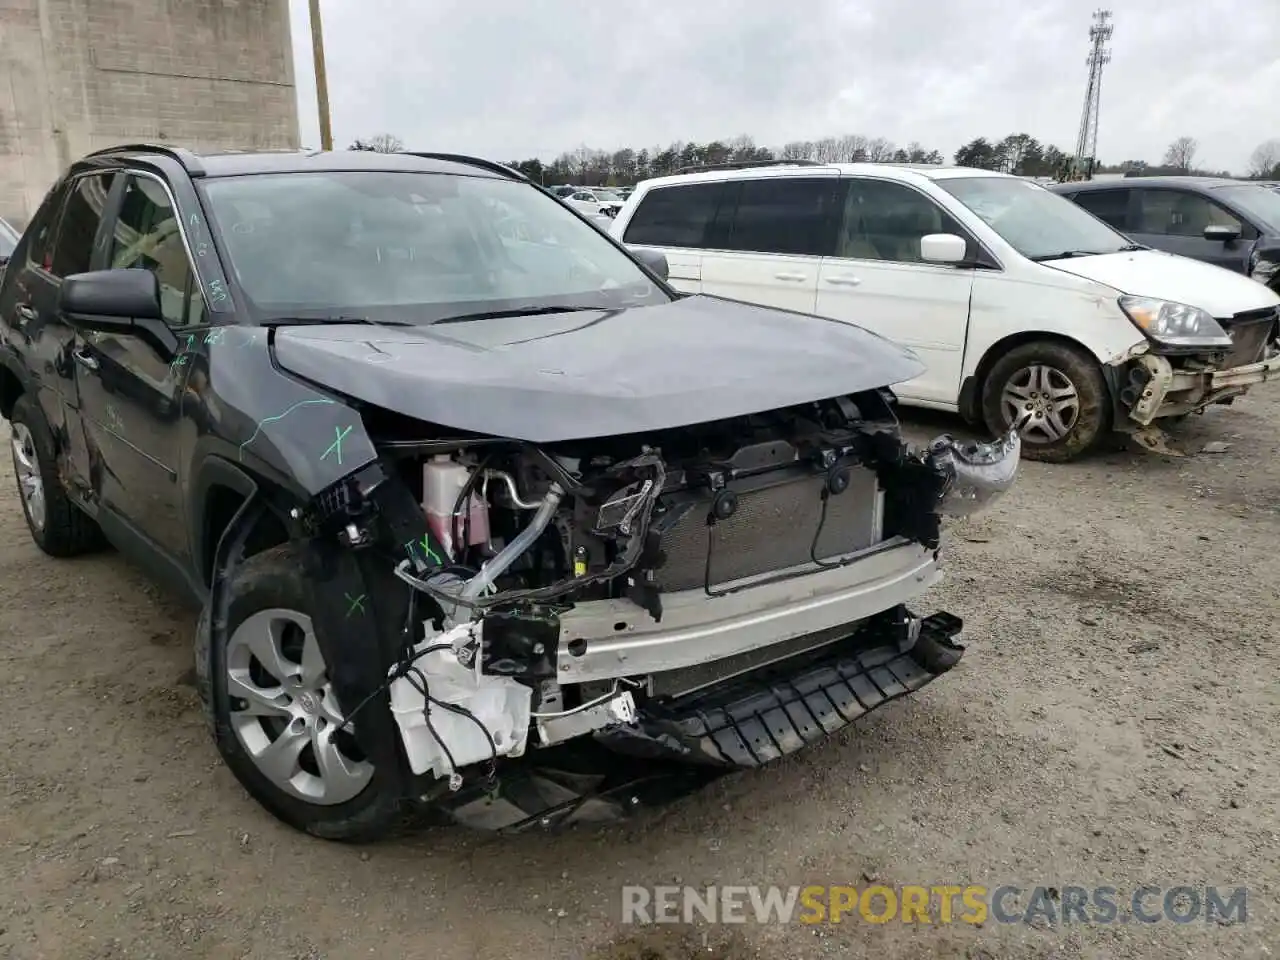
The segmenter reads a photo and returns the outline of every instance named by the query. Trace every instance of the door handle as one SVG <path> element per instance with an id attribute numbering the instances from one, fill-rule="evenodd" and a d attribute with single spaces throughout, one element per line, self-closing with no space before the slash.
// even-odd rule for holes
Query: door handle
<path id="1" fill-rule="evenodd" d="M 807 279 L 807 275 L 803 273 L 789 272 L 779 272 L 775 274 L 775 278 L 779 280 L 793 282 L 802 282 Z"/>
<path id="2" fill-rule="evenodd" d="M 100 366 L 99 361 L 95 358 L 83 352 L 83 348 L 78 348 L 72 352 L 76 362 L 90 371 L 98 371 Z"/>
<path id="3" fill-rule="evenodd" d="M 860 285 L 862 281 L 858 278 L 853 276 L 838 276 L 824 278 L 828 284 L 840 286 L 855 286 Z"/>
<path id="4" fill-rule="evenodd" d="M 21 319 L 25 321 L 32 322 L 36 320 L 37 316 L 37 311 L 28 304 L 22 303 L 16 306 L 16 312 Z"/>

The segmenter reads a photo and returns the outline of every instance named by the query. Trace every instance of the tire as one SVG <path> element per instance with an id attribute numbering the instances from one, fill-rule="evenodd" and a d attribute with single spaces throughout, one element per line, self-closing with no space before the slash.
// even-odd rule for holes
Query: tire
<path id="1" fill-rule="evenodd" d="M 68 498 L 58 479 L 60 475 L 52 432 L 33 394 L 21 394 L 11 412 L 11 451 L 15 476 L 26 522 L 33 540 L 46 554 L 59 558 L 70 558 L 102 548 L 104 541 L 97 524 Z"/>
<path id="2" fill-rule="evenodd" d="M 311 623 L 313 589 L 304 578 L 302 548 L 287 543 L 244 560 L 227 584 L 228 612 L 225 630 L 212 631 L 207 604 L 198 629 L 195 652 L 208 660 L 197 665 L 197 675 L 208 670 L 199 686 L 213 721 L 213 737 L 222 758 L 248 792 L 271 814 L 294 828 L 331 841 L 368 842 L 385 836 L 403 822 L 396 771 L 380 770 L 365 760 L 349 731 L 331 735 L 344 718 L 330 687 Z M 268 757 L 280 760 L 273 774 Z"/>
<path id="3" fill-rule="evenodd" d="M 988 429 L 996 436 L 1006 431 L 1013 421 L 1013 401 L 1016 396 L 1020 412 L 1034 408 L 1035 416 L 1022 430 L 1022 456 L 1027 459 L 1058 463 L 1074 460 L 1094 448 L 1110 427 L 1110 404 L 1109 391 L 1098 363 L 1081 349 L 1056 341 L 1039 341 L 1015 347 L 997 360 L 984 379 L 981 404 L 983 419 Z M 1068 390 L 1075 403 L 1066 400 Z"/>

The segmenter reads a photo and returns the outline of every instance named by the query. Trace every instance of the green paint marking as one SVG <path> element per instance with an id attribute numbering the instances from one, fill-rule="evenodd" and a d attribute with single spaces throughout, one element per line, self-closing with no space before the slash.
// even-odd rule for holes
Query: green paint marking
<path id="1" fill-rule="evenodd" d="M 429 534 L 425 534 L 419 544 L 429 560 L 433 560 L 437 566 L 443 565 L 442 559 L 431 550 L 429 539 Z"/>
<path id="2" fill-rule="evenodd" d="M 343 594 L 349 605 L 346 614 L 346 618 L 350 618 L 353 613 L 358 612 L 362 615 L 365 613 L 364 603 L 366 599 L 367 595 L 363 594 L 353 598 L 348 592 Z"/>
<path id="3" fill-rule="evenodd" d="M 295 410 L 308 405 L 333 405 L 335 401 L 328 399 L 309 399 L 295 403 L 281 413 L 258 422 L 250 438 L 240 445 L 238 449 L 238 459 L 243 461 L 244 451 L 260 434 L 264 426 L 269 423 L 278 422 Z"/>
<path id="4" fill-rule="evenodd" d="M 324 460 L 331 455 L 335 456 L 336 463 L 340 466 L 343 462 L 342 453 L 342 443 L 346 436 L 350 433 L 353 428 L 351 425 L 344 428 L 339 428 L 335 426 L 335 441 L 325 450 L 319 459 Z"/>

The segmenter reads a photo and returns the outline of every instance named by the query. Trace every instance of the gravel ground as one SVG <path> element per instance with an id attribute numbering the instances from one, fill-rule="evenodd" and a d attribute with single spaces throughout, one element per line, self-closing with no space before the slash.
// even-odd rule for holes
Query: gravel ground
<path id="1" fill-rule="evenodd" d="M 630 960 L 788 960 L 861 956 L 997 958 L 1264 957 L 1279 949 L 1275 902 L 1280 883 L 1277 656 L 1275 539 L 1280 532 L 1280 391 L 1267 390 L 1183 427 L 1187 447 L 1225 441 L 1227 450 L 1179 459 L 1112 452 L 1069 467 L 1026 463 L 1017 488 L 991 512 L 952 528 L 947 541 L 948 577 L 928 600 L 966 618 L 969 653 L 956 671 L 817 747 L 765 770 L 727 778 L 680 804 L 625 826 L 505 839 L 457 830 L 433 830 L 363 850 L 309 839 L 274 822 L 241 791 L 206 738 L 190 678 L 192 620 L 113 554 L 60 563 L 41 554 L 27 537 L 6 458 L 0 483 L 0 720 L 4 733 L 0 837 L 0 957 L 315 958 L 393 957 Z M 1247 923 L 1078 925 L 1045 929 L 1019 924 L 752 925 L 622 927 L 618 922 L 622 884 L 852 884 L 1115 886 L 1125 895 L 1143 884 L 1249 887 Z M 942 417 L 909 424 L 916 437 L 956 427 Z"/>

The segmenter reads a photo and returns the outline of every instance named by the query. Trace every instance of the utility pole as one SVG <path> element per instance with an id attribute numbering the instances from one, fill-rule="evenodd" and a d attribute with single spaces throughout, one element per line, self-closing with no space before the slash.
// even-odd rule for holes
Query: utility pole
<path id="1" fill-rule="evenodd" d="M 312 38 L 314 69 L 317 94 L 321 146 L 322 150 L 331 151 L 333 147 L 326 71 L 320 5 L 320 0 L 310 0 L 310 22 Z"/>
<path id="2" fill-rule="evenodd" d="M 1090 52 L 1086 62 L 1090 68 L 1088 82 L 1074 159 L 1078 170 L 1084 165 L 1091 173 L 1097 154 L 1097 141 L 1103 66 L 1111 60 L 1110 50 L 1106 45 L 1113 33 L 1110 10 L 1101 9 L 1094 12 L 1089 32 Z"/>

